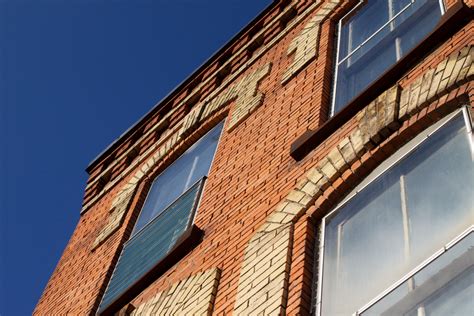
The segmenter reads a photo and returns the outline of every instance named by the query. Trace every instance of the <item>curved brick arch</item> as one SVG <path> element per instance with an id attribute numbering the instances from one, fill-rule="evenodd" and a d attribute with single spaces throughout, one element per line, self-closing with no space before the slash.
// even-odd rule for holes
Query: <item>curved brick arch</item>
<path id="1" fill-rule="evenodd" d="M 191 276 L 174 284 L 168 289 L 164 291 L 156 293 L 152 298 L 141 304 L 129 314 L 130 316 L 153 315 L 211 315 L 214 305 L 215 296 L 220 278 L 220 270 L 215 268 Z"/>
<path id="2" fill-rule="evenodd" d="M 402 90 L 397 84 L 384 92 L 356 115 L 357 126 L 351 134 L 340 141 L 334 148 L 303 176 L 296 186 L 276 207 L 248 243 L 240 273 L 237 297 L 234 307 L 234 312 L 239 315 L 244 315 L 261 312 L 281 315 L 285 311 L 288 289 L 289 269 L 291 262 L 291 247 L 293 240 L 293 225 L 325 191 L 338 176 L 368 150 L 379 144 L 399 128 L 401 123 L 428 106 L 432 100 L 444 96 L 462 86 L 466 89 L 466 81 L 472 80 L 474 73 L 474 45 L 463 48 L 438 64 L 435 69 L 431 69 L 420 75 L 408 86 Z M 253 272 L 259 275 L 259 283 L 252 276 Z"/>

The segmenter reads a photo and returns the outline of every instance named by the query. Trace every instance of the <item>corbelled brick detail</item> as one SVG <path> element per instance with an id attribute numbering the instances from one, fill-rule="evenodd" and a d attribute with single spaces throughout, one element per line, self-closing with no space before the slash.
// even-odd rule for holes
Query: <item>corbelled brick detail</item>
<path id="1" fill-rule="evenodd" d="M 171 300 L 171 286 L 215 267 L 223 268 L 212 309 L 215 315 L 260 314 L 309 315 L 313 306 L 311 289 L 313 269 L 321 260 L 314 252 L 318 237 L 316 224 L 343 196 L 384 159 L 425 127 L 453 111 L 456 107 L 473 101 L 474 81 L 461 83 L 450 74 L 458 72 L 466 77 L 470 70 L 457 60 L 443 65 L 452 71 L 435 72 L 439 63 L 453 52 L 472 44 L 470 13 L 455 0 L 445 1 L 446 15 L 438 26 L 442 38 L 431 45 L 424 43 L 409 58 L 409 64 L 396 66 L 403 74 L 397 72 L 390 81 L 399 83 L 395 93 L 397 99 L 417 100 L 416 111 L 399 120 L 399 102 L 392 108 L 383 107 L 389 95 L 379 96 L 389 81 L 381 81 L 366 93 L 372 98 L 357 106 L 357 110 L 368 107 L 357 116 L 345 117 L 330 124 L 347 122 L 331 135 L 323 134 L 323 143 L 297 164 L 288 154 L 289 146 L 298 135 L 322 125 L 327 117 L 333 76 L 335 23 L 358 4 L 360 0 L 342 1 L 319 25 L 315 42 L 318 47 L 315 52 L 309 44 L 303 50 L 317 55 L 294 73 L 284 86 L 282 81 L 304 41 L 288 56 L 289 45 L 303 30 L 330 0 L 290 1 L 273 2 L 249 27 L 138 122 L 88 168 L 90 173 L 79 223 L 36 308 L 34 315 L 83 314 L 96 314 L 120 252 L 144 200 L 153 175 L 164 168 L 206 131 L 227 115 L 226 127 L 239 103 L 238 96 L 229 101 L 217 101 L 223 93 L 234 94 L 229 89 L 268 63 L 272 63 L 271 72 L 257 84 L 257 93 L 265 94 L 263 103 L 230 132 L 224 130 L 195 222 L 205 234 L 198 244 L 180 260 L 162 272 L 131 301 L 124 300 L 119 313 L 124 316 L 139 307 L 142 314 L 160 314 L 144 306 L 161 291 Z M 213 109 L 215 103 L 218 111 L 207 118 L 206 107 Z M 188 113 L 192 129 L 182 128 Z M 255 271 L 254 281 L 240 269 Z M 102 245 L 91 251 L 96 238 Z M 441 83 L 450 89 L 438 89 Z M 130 153 L 139 149 L 138 157 Z M 257 269 L 259 264 L 269 269 Z"/>
<path id="2" fill-rule="evenodd" d="M 287 27 L 255 53 L 249 61 L 231 74 L 225 81 L 224 86 L 226 82 L 231 82 L 241 74 L 248 69 L 248 65 L 250 65 L 257 60 L 267 51 L 275 45 L 297 25 L 319 6 L 319 1 L 316 1 L 308 6 L 303 13 L 290 22 Z M 174 113 L 179 108 L 186 105 L 189 100 L 196 97 L 202 87 L 209 83 L 209 81 L 214 77 L 210 77 L 203 81 L 199 86 L 195 88 L 191 94 L 181 101 L 179 105 L 166 114 L 167 115 L 148 131 L 142 138 L 145 137 L 162 126 L 167 124 L 169 119 Z M 83 206 L 81 213 L 85 212 L 107 192 L 121 180 L 128 171 L 137 166 L 133 164 L 123 172 L 122 175 L 111 182 L 98 194 Z M 266 33 L 274 24 L 278 23 L 279 19 L 286 15 L 291 11 L 295 9 L 295 3 L 286 7 L 278 16 L 255 36 L 260 36 Z M 139 162 L 149 155 L 156 148 L 152 147 L 143 154 L 142 153 L 137 161 Z M 210 94 L 209 101 L 222 93 L 218 88 Z M 200 115 L 203 107 L 197 106 L 193 108 L 194 115 Z M 247 48 L 252 43 L 250 42 L 241 48 L 233 55 L 236 56 Z M 228 66 L 237 57 L 231 57 L 220 69 Z M 88 184 L 89 186 L 96 182 L 100 177 L 97 179 Z"/>
<path id="3" fill-rule="evenodd" d="M 282 281 L 288 279 L 288 268 L 291 262 L 290 252 L 294 224 L 324 192 L 347 168 L 367 151 L 380 143 L 398 129 L 402 121 L 409 119 L 409 115 L 419 112 L 435 96 L 440 96 L 445 94 L 456 85 L 460 85 L 471 78 L 474 74 L 472 61 L 474 56 L 473 45 L 451 55 L 437 66 L 436 70 L 429 70 L 415 79 L 413 83 L 402 90 L 397 84 L 384 92 L 356 115 L 357 126 L 351 134 L 344 138 L 303 177 L 292 191 L 280 202 L 251 239 L 248 244 L 240 275 L 237 298 L 234 309 L 237 314 L 253 314 L 258 305 L 258 311 L 265 311 L 265 314 L 282 314 L 286 305 L 287 283 Z M 249 275 L 258 275 L 258 280 L 265 280 L 265 285 L 259 286 Z M 261 298 L 270 292 L 274 295 L 266 300 Z"/>
<path id="4" fill-rule="evenodd" d="M 282 80 L 283 84 L 290 80 L 295 75 L 309 63 L 314 59 L 317 58 L 318 53 L 320 26 L 323 20 L 327 18 L 332 11 L 339 5 L 340 0 L 331 0 L 331 1 L 324 3 L 313 18 L 307 23 L 299 35 L 294 38 L 287 51 L 288 56 L 294 54 L 294 60 L 284 74 Z"/>
<path id="5" fill-rule="evenodd" d="M 139 306 L 129 314 L 133 316 L 166 315 L 211 315 L 213 309 L 215 297 L 220 277 L 220 270 L 216 268 L 192 276 L 174 284 L 168 290 L 158 293 L 149 300 Z"/>
<path id="6" fill-rule="evenodd" d="M 271 69 L 271 64 L 267 64 L 254 72 L 245 77 L 237 83 L 233 85 L 217 97 L 208 102 L 198 105 L 190 111 L 184 119 L 183 126 L 173 133 L 169 138 L 141 167 L 121 190 L 113 201 L 109 217 L 106 224 L 100 231 L 91 249 L 94 249 L 100 245 L 121 226 L 134 192 L 138 183 L 186 136 L 204 121 L 212 115 L 234 100 L 236 100 L 236 105 L 231 117 L 229 125 L 229 129 L 243 120 L 263 102 L 264 94 L 258 91 L 259 84 L 269 73 Z"/>

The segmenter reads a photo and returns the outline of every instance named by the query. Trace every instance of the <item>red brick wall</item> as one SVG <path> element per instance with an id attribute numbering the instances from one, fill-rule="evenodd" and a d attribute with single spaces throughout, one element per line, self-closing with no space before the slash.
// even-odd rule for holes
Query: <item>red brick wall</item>
<path id="1" fill-rule="evenodd" d="M 286 54 L 289 45 L 317 9 L 302 21 L 245 70 L 234 82 L 271 62 L 271 73 L 263 79 L 258 89 L 265 94 L 263 104 L 233 130 L 229 132 L 225 128 L 215 156 L 195 222 L 205 233 L 203 241 L 133 301 L 136 306 L 178 281 L 200 272 L 217 267 L 222 271 L 217 291 L 214 310 L 215 314 L 231 314 L 234 306 L 245 249 L 250 239 L 279 202 L 291 191 L 301 177 L 356 127 L 356 120 L 352 119 L 299 163 L 289 156 L 291 143 L 307 129 L 316 129 L 327 120 L 333 74 L 332 58 L 334 54 L 333 38 L 337 19 L 356 2 L 350 1 L 337 8 L 321 25 L 318 57 L 283 86 L 281 80 L 293 57 Z M 129 234 L 132 224 L 138 213 L 148 186 L 145 182 L 140 184 L 124 219 L 124 224 L 101 245 L 92 251 L 92 245 L 107 220 L 112 202 L 119 189 L 134 175 L 131 171 L 83 214 L 35 310 L 36 315 L 67 314 L 86 314 L 95 312 L 118 256 L 120 247 Z M 460 104 L 454 100 L 460 95 L 469 95 L 472 106 L 473 85 L 465 84 L 461 91 L 442 98 L 408 121 L 386 141 L 367 153 L 327 189 L 323 197 L 303 216 L 295 223 L 287 301 L 287 314 L 307 314 L 310 308 L 311 298 L 312 266 L 315 259 L 313 250 L 317 219 L 335 205 L 348 190 L 398 147 L 445 112 L 444 104 L 451 100 L 450 110 Z M 445 42 L 441 44 L 399 80 L 400 87 L 406 87 L 417 77 L 463 47 L 473 44 L 473 21 Z M 200 127 L 153 169 L 152 174 L 156 174 L 165 167 L 197 137 L 232 112 L 236 102 L 231 102 Z M 263 19 L 265 26 L 279 13 L 279 7 L 275 6 Z M 185 115 L 181 113 L 171 120 L 171 128 Z M 299 14 L 309 6 L 298 1 Z M 235 43 L 234 49 L 245 44 L 243 39 Z M 98 177 L 100 164 L 90 177 Z M 445 1 L 448 7 L 457 1 Z M 117 151 L 124 151 L 125 142 Z M 276 30 L 266 36 L 282 31 Z M 474 1 L 465 1 L 471 6 Z"/>

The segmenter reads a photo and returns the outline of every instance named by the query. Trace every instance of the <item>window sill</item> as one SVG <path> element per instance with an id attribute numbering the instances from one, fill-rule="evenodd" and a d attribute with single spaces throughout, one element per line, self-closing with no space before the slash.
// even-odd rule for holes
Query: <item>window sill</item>
<path id="1" fill-rule="evenodd" d="M 450 9 L 445 12 L 435 29 L 430 33 L 415 47 L 389 69 L 377 80 L 357 96 L 345 107 L 339 112 L 332 117 L 317 130 L 309 130 L 304 133 L 293 142 L 290 149 L 290 156 L 297 161 L 301 160 L 353 117 L 371 101 L 399 80 L 401 76 L 414 66 L 429 53 L 470 22 L 472 18 L 472 10 L 464 4 L 462 0 L 458 0 Z"/>

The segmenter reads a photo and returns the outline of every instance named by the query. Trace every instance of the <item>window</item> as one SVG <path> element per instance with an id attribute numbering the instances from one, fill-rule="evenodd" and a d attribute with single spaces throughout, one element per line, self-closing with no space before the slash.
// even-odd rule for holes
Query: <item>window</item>
<path id="1" fill-rule="evenodd" d="M 474 301 L 463 298 L 474 296 L 474 250 L 473 246 L 474 238 L 474 147 L 470 121 L 467 109 L 463 109 L 419 135 L 376 169 L 341 205 L 323 219 L 318 289 L 317 311 L 324 316 L 341 315 L 467 315 L 462 311 L 474 309 Z"/>
<path id="2" fill-rule="evenodd" d="M 335 83 L 333 91 L 332 115 L 338 112 L 360 93 L 418 44 L 437 24 L 444 9 L 441 0 L 369 0 L 360 2 L 355 8 L 339 21 L 335 77 Z"/>
<path id="3" fill-rule="evenodd" d="M 175 200 L 190 188 L 194 184 L 203 178 L 207 176 L 217 145 L 220 134 L 224 123 L 220 123 L 194 144 L 180 157 L 154 180 L 132 234 L 133 236 L 144 227 L 148 223 L 162 212 Z"/>
<path id="4" fill-rule="evenodd" d="M 123 249 L 101 303 L 99 310 L 102 312 L 113 304 L 132 287 L 153 269 L 185 240 L 191 233 L 193 227 L 194 215 L 198 204 L 205 179 L 209 171 L 223 126 L 223 121 L 195 143 L 171 165 L 166 169 L 153 181 L 130 239 L 124 244 Z"/>

